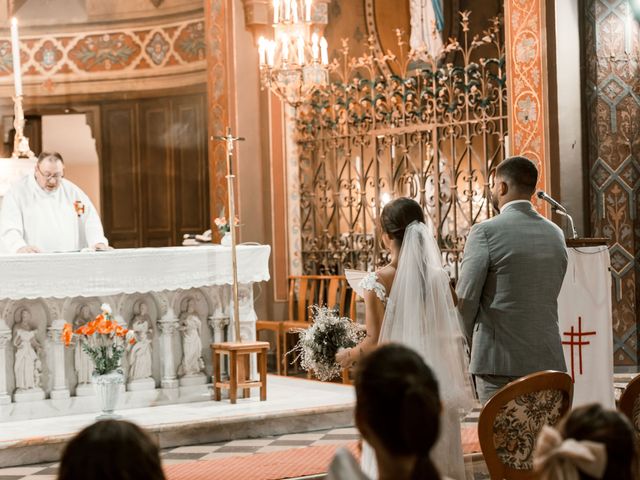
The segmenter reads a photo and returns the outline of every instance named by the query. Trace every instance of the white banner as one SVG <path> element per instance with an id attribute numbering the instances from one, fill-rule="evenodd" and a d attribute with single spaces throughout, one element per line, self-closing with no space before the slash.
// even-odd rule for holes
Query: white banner
<path id="1" fill-rule="evenodd" d="M 558 299 L 559 325 L 568 372 L 574 380 L 574 392 L 573 407 L 596 402 L 601 404 L 606 408 L 615 408 L 613 380 L 613 350 L 610 261 L 609 252 L 607 246 L 568 248 L 568 269 Z"/>

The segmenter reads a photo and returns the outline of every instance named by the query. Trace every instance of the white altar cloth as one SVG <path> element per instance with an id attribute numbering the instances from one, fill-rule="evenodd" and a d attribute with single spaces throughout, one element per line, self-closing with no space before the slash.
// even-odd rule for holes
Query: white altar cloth
<path id="1" fill-rule="evenodd" d="M 140 293 L 196 288 L 215 285 L 231 285 L 232 279 L 231 248 L 217 245 L 210 246 L 122 249 L 100 252 L 84 252 L 8 255 L 0 255 L 0 299 L 21 299 L 85 297 Z M 238 283 L 245 284 L 270 280 L 268 265 L 270 251 L 270 245 L 238 245 Z"/>
<path id="2" fill-rule="evenodd" d="M 568 372 L 574 381 L 573 407 L 599 402 L 605 408 L 615 408 L 613 381 L 613 346 L 610 260 L 608 248 L 604 246 L 592 246 L 590 247 L 568 248 L 568 267 L 558 299 L 559 325 Z"/>

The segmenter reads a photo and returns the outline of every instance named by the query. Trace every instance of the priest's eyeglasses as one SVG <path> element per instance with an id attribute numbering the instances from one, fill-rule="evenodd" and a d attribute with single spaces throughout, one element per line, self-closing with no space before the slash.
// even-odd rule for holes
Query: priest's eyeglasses
<path id="1" fill-rule="evenodd" d="M 55 181 L 59 181 L 60 179 L 64 177 L 64 172 L 53 174 L 45 173 L 41 170 L 39 165 L 37 165 L 36 168 L 40 174 L 47 182 L 51 180 Z"/>

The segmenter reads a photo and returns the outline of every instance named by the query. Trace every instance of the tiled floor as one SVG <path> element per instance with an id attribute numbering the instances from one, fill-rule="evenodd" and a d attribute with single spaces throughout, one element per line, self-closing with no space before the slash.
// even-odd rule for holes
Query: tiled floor
<path id="1" fill-rule="evenodd" d="M 161 451 L 162 462 L 167 465 L 181 463 L 224 458 L 232 456 L 242 456 L 279 451 L 310 446 L 329 445 L 344 445 L 360 438 L 356 428 L 343 428 L 306 433 L 299 433 L 253 439 L 234 440 L 228 442 L 178 447 Z M 0 480 L 51 480 L 55 479 L 58 463 L 0 469 Z M 477 423 L 479 409 L 475 409 L 465 420 L 463 426 L 470 426 Z"/>
<path id="2" fill-rule="evenodd" d="M 244 456 L 312 446 L 327 445 L 344 445 L 360 438 L 356 428 L 344 428 L 310 433 L 292 434 L 255 439 L 235 440 L 230 442 L 178 447 L 161 452 L 162 462 L 167 465 L 172 464 L 216 459 L 234 456 Z M 58 464 L 47 464 L 0 469 L 0 480 L 55 480 Z"/>

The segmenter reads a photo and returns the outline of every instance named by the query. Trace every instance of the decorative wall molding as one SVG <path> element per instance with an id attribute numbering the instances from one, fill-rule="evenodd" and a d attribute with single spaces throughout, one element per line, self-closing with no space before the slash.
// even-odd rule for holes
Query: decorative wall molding
<path id="1" fill-rule="evenodd" d="M 88 30 L 39 35 L 21 35 L 21 57 L 23 81 L 27 95 L 45 95 L 74 93 L 74 84 L 109 82 L 110 91 L 122 89 L 122 84 L 126 82 L 125 90 L 141 90 L 157 87 L 157 82 L 148 85 L 143 82 L 132 82 L 132 80 L 162 77 L 175 77 L 182 74 L 200 73 L 201 77 L 196 83 L 202 83 L 206 80 L 203 75 L 206 67 L 204 21 L 202 17 L 173 20 L 142 27 L 107 27 Z M 9 95 L 13 88 L 13 72 L 11 43 L 9 37 L 0 37 L 0 94 Z M 167 86 L 176 86 L 169 81 Z"/>
<path id="2" fill-rule="evenodd" d="M 546 21 L 544 0 L 506 0 L 505 5 L 507 76 L 507 87 L 509 114 L 510 155 L 525 155 L 537 164 L 539 171 L 538 187 L 549 191 L 551 183 L 549 178 L 548 101 L 546 96 L 548 85 L 546 62 Z"/>
<path id="3" fill-rule="evenodd" d="M 638 365 L 638 323 L 640 319 L 640 299 L 638 282 L 640 274 L 640 77 L 638 72 L 640 63 L 640 27 L 636 21 L 627 21 L 628 0 L 596 0 L 585 4 L 584 17 L 586 73 L 585 96 L 587 108 L 589 176 L 590 181 L 591 227 L 593 236 L 608 238 L 611 258 L 614 353 L 614 360 L 617 365 Z"/>
<path id="4" fill-rule="evenodd" d="M 215 136 L 225 135 L 227 126 L 232 126 L 232 112 L 230 102 L 232 97 L 233 79 L 233 63 L 232 59 L 233 39 L 233 10 L 231 0 L 205 0 L 205 21 L 206 63 L 208 111 L 208 147 L 210 194 L 210 208 L 211 220 L 227 208 L 226 152 L 224 142 L 214 140 Z M 218 235 L 218 231 L 211 221 L 211 227 L 214 235 Z"/>
<path id="5" fill-rule="evenodd" d="M 151 405 L 172 404 L 200 401 L 210 393 L 212 369 L 210 343 L 233 340 L 233 329 L 228 328 L 232 314 L 229 307 L 231 292 L 228 284 L 189 289 L 138 294 L 121 294 L 104 297 L 81 297 L 60 299 L 0 300 L 0 407 L 0 421 L 21 420 L 94 412 L 99 410 L 94 388 L 89 379 L 93 365 L 81 366 L 82 357 L 77 342 L 65 347 L 61 340 L 62 325 L 66 322 L 76 328 L 98 315 L 101 303 L 109 303 L 113 308 L 114 319 L 121 325 L 131 329 L 142 302 L 146 305 L 152 356 L 151 375 L 145 389 L 135 388 L 131 381 L 127 382 L 127 392 L 121 394 L 118 409 L 146 407 Z M 190 316 L 196 316 L 199 323 L 198 334 L 201 343 L 202 373 L 193 374 L 181 368 L 185 350 L 185 326 Z M 24 358 L 18 354 L 15 338 L 19 335 L 32 338 L 37 346 L 32 353 L 38 357 L 27 357 L 39 373 L 35 386 L 20 389 L 16 373 L 26 369 L 16 363 Z M 241 284 L 239 290 L 240 324 L 243 340 L 252 341 L 256 338 L 253 284 Z M 130 356 L 125 354 L 122 361 L 124 375 L 130 375 Z M 255 377 L 257 370 L 255 359 L 251 358 L 251 374 Z M 223 365 L 221 375 L 226 376 L 228 372 Z"/>

